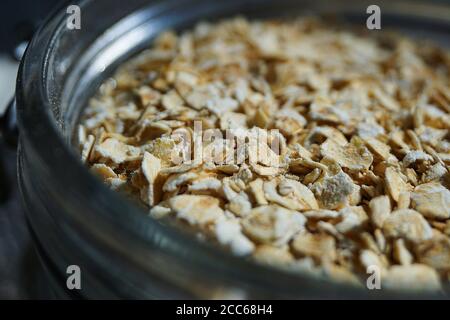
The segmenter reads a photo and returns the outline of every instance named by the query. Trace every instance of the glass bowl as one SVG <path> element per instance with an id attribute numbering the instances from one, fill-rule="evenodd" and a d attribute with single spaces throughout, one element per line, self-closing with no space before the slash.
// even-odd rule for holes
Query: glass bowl
<path id="1" fill-rule="evenodd" d="M 81 8 L 81 29 L 68 30 L 66 6 L 62 5 L 41 27 L 30 44 L 21 63 L 17 84 L 16 97 L 20 136 L 18 159 L 18 172 L 20 188 L 27 214 L 28 224 L 54 296 L 60 298 L 324 298 L 407 298 L 420 296 L 408 292 L 364 289 L 305 274 L 296 274 L 260 265 L 248 260 L 235 257 L 225 251 L 150 219 L 143 210 L 109 189 L 89 173 L 81 162 L 72 144 L 73 133 L 81 111 L 102 81 L 110 75 L 119 64 L 149 46 L 153 37 L 167 28 L 179 30 L 191 26 L 200 20 L 210 20 L 239 14 L 254 18 L 293 16 L 315 13 L 331 14 L 349 23 L 365 26 L 367 6 L 371 3 L 364 1 L 323 1 L 273 0 L 267 1 L 245 0 L 212 1 L 204 0 L 150 1 L 146 0 L 84 0 L 72 2 Z M 430 1 L 377 1 L 382 10 L 382 28 L 392 27 L 420 37 L 432 38 L 444 45 L 449 45 L 450 7 L 440 2 Z M 81 290 L 67 290 L 67 267 L 75 264 L 81 269 Z M 445 292 L 435 295 L 421 294 L 420 297 L 445 297 Z"/>

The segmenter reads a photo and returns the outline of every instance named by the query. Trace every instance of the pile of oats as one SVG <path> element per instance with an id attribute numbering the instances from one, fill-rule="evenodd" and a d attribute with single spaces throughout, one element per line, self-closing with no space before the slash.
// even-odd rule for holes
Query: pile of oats
<path id="1" fill-rule="evenodd" d="M 315 19 L 301 19 L 285 22 L 268 21 L 250 22 L 241 17 L 214 24 L 200 23 L 192 31 L 181 33 L 165 32 L 156 39 L 152 47 L 121 67 L 114 77 L 105 82 L 84 113 L 78 134 L 82 160 L 110 187 L 138 200 L 148 208 L 150 217 L 187 226 L 206 239 L 213 240 L 239 256 L 249 256 L 261 262 L 295 271 L 306 271 L 365 286 L 367 268 L 375 266 L 380 270 L 382 287 L 438 290 L 450 280 L 450 134 L 450 54 L 440 49 L 416 43 L 396 35 L 380 39 L 328 26 Z M 201 123 L 203 130 L 216 128 L 223 132 L 231 131 L 236 138 L 243 132 L 262 133 L 275 128 L 279 133 L 269 136 L 279 144 L 279 152 L 273 152 L 269 144 L 237 148 L 222 138 L 201 143 L 204 150 L 212 150 L 213 157 L 200 157 L 201 161 L 174 162 L 173 151 L 187 150 L 178 147 L 193 137 L 195 121 Z M 217 149 L 225 149 L 245 160 L 231 164 Z M 252 156 L 257 161 L 246 161 Z"/>

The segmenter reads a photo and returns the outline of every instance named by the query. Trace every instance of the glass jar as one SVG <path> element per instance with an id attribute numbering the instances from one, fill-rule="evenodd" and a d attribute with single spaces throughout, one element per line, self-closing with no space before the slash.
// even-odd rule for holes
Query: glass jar
<path id="1" fill-rule="evenodd" d="M 18 159 L 18 172 L 20 188 L 27 214 L 28 223 L 39 255 L 46 270 L 47 278 L 56 296 L 62 298 L 370 298 L 410 297 L 411 293 L 359 288 L 304 274 L 296 274 L 259 265 L 245 259 L 237 258 L 211 245 L 150 219 L 143 210 L 109 189 L 88 172 L 71 144 L 74 130 L 80 111 L 104 79 L 109 76 L 117 65 L 148 46 L 155 35 L 167 28 L 183 29 L 201 20 L 243 14 L 252 17 L 294 16 L 309 13 L 331 13 L 349 22 L 365 26 L 367 6 L 371 3 L 364 1 L 319 1 L 273 0 L 267 1 L 245 0 L 212 1 L 206 0 L 149 1 L 145 0 L 85 0 L 75 2 L 81 9 L 81 29 L 70 29 L 66 26 L 69 15 L 63 6 L 51 16 L 36 34 L 25 53 L 19 71 L 16 96 L 20 136 Z M 406 30 L 415 35 L 431 36 L 445 45 L 449 43 L 450 7 L 438 2 L 418 2 L 378 1 L 382 9 L 382 28 L 390 26 Z M 81 290 L 67 290 L 67 267 L 75 264 L 81 269 Z"/>

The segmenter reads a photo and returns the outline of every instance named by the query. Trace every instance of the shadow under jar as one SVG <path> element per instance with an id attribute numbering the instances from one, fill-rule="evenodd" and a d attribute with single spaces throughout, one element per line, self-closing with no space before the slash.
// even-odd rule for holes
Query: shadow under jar
<path id="1" fill-rule="evenodd" d="M 87 0 L 74 2 L 81 8 L 81 29 L 68 30 L 66 6 L 55 12 L 37 33 L 28 48 L 20 68 L 17 85 L 17 103 L 20 137 L 18 167 L 19 183 L 26 209 L 29 226 L 49 283 L 56 297 L 61 298 L 327 298 L 409 298 L 413 293 L 358 288 L 328 280 L 266 267 L 234 256 L 149 218 L 142 209 L 110 190 L 93 176 L 89 172 L 79 160 L 72 138 L 82 109 L 100 85 L 120 64 L 147 47 L 158 33 L 169 28 L 180 30 L 192 26 L 200 20 L 212 20 L 241 14 L 251 18 L 264 18 L 301 15 L 315 13 L 329 13 L 358 26 L 366 26 L 368 1 L 305 1 L 287 0 L 267 1 L 237 0 L 219 1 L 197 0 L 165 1 L 131 0 Z M 411 1 L 407 2 L 379 1 L 382 9 L 382 26 L 406 30 L 411 34 L 434 39 L 445 46 L 449 46 L 450 18 L 450 7 L 439 2 Z M 72 264 L 81 268 L 81 290 L 68 290 L 66 286 L 67 268 Z"/>

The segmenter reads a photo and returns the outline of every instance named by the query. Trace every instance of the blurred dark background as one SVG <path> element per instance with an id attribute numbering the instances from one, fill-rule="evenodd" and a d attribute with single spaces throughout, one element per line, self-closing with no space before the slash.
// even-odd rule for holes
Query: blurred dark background
<path id="1" fill-rule="evenodd" d="M 62 2 L 65 0 L 2 0 L 0 10 L 0 51 L 7 52 L 24 40 L 29 39 L 33 31 L 45 18 L 57 4 Z"/>
<path id="2" fill-rule="evenodd" d="M 0 299 L 50 298 L 47 294 L 42 294 L 40 287 L 46 286 L 42 283 L 42 272 L 36 255 L 32 246 L 18 192 L 16 178 L 16 151 L 14 146 L 9 146 L 5 144 L 0 133 Z M 1 0 L 0 5 L 0 117 L 1 117 L 9 100 L 13 97 L 18 63 L 17 58 L 24 49 L 33 32 L 51 11 L 64 0 Z M 18 46 L 20 50 L 15 50 Z"/>

